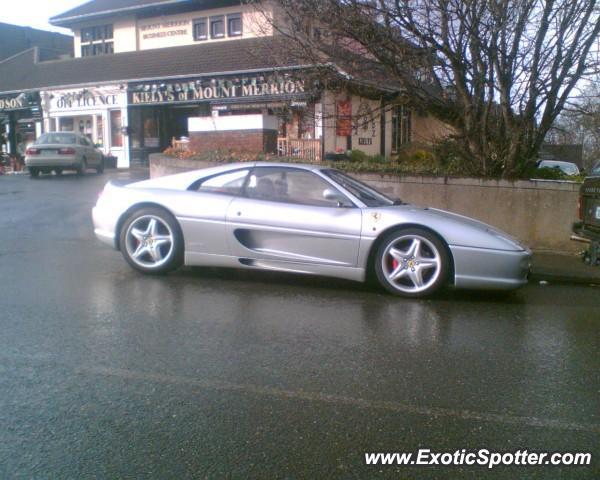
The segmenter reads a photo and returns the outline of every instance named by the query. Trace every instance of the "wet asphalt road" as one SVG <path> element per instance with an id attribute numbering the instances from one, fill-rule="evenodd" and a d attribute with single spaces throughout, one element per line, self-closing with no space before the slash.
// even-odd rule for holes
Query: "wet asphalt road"
<path id="1" fill-rule="evenodd" d="M 530 286 L 510 295 L 445 292 L 430 300 L 404 301 L 359 284 L 326 279 L 227 270 L 185 269 L 161 278 L 145 277 L 131 270 L 118 253 L 102 246 L 93 239 L 90 210 L 107 178 L 129 176 L 112 172 L 105 175 L 46 177 L 31 181 L 27 176 L 0 177 L 0 478 L 555 478 L 598 478 L 600 448 L 600 288 L 564 285 Z M 592 467 L 497 467 L 491 472 L 481 467 L 433 467 L 365 466 L 364 452 L 411 452 L 423 447 L 442 452 L 469 449 L 593 452 Z"/>

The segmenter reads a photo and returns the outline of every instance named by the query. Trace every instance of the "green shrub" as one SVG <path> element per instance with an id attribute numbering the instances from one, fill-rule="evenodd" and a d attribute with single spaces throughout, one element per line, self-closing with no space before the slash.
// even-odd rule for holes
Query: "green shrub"
<path id="1" fill-rule="evenodd" d="M 350 156 L 349 160 L 352 162 L 364 162 L 369 160 L 371 158 L 363 151 L 358 149 L 354 149 L 350 152 Z"/>
<path id="2" fill-rule="evenodd" d="M 343 155 L 330 155 L 331 160 L 324 160 L 318 164 L 351 173 L 370 173 L 412 175 L 477 176 L 451 147 L 441 155 L 439 150 L 443 148 L 439 144 L 431 150 L 423 148 L 402 151 L 397 158 L 390 159 L 378 154 L 370 156 L 363 151 L 356 149 Z M 168 149 L 164 154 L 183 159 L 228 163 L 237 162 L 269 161 L 289 163 L 307 163 L 305 159 L 294 157 L 280 157 L 275 154 L 255 154 L 239 152 L 232 150 L 218 150 L 207 152 L 196 152 Z M 585 176 L 570 177 L 563 174 L 560 170 L 552 168 L 537 169 L 533 168 L 525 173 L 524 178 L 558 180 L 582 181 Z"/>

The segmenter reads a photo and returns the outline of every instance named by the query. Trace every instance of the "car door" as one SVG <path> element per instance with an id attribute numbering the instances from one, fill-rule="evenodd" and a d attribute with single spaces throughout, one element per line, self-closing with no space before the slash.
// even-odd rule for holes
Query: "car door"
<path id="1" fill-rule="evenodd" d="M 89 149 L 90 154 L 89 152 L 90 157 L 92 157 L 95 165 L 99 165 L 102 161 L 102 154 L 100 150 L 96 147 L 92 140 L 86 137 L 87 145 Z"/>
<path id="2" fill-rule="evenodd" d="M 227 214 L 228 236 L 233 254 L 241 258 L 347 266 L 356 266 L 359 246 L 362 218 L 361 209 L 354 206 L 351 201 L 328 182 L 312 171 L 293 167 L 265 167 L 254 167 L 247 180 L 243 196 L 232 199 Z"/>
<path id="3" fill-rule="evenodd" d="M 186 256 L 192 256 L 196 259 L 203 258 L 200 263 L 207 264 L 211 256 L 231 255 L 230 247 L 227 240 L 226 225 L 226 215 L 230 203 L 237 194 L 238 196 L 252 167 L 246 167 L 216 174 L 208 177 L 202 178 L 192 184 L 186 192 L 177 192 L 177 197 L 172 199 L 171 209 L 175 212 L 184 234 Z"/>
<path id="4" fill-rule="evenodd" d="M 88 138 L 82 135 L 83 136 L 79 136 L 79 148 L 81 152 L 81 156 L 85 158 L 88 166 L 96 166 L 98 162 L 91 142 Z"/>

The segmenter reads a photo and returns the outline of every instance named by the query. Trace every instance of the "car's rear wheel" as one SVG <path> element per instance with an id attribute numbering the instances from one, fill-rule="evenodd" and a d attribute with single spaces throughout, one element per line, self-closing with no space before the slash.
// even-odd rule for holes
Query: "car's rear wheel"
<path id="1" fill-rule="evenodd" d="M 120 248 L 125 259 L 133 268 L 144 273 L 156 274 L 169 272 L 183 265 L 183 236 L 176 220 L 171 214 L 161 208 L 149 207 L 134 211 L 126 220 L 121 230 L 120 237 Z"/>
<path id="2" fill-rule="evenodd" d="M 61 168 L 58 168 L 54 169 L 55 174 L 58 176 L 62 175 L 63 171 L 63 169 Z"/>
<path id="3" fill-rule="evenodd" d="M 96 167 L 96 171 L 99 175 L 100 174 L 104 173 L 104 158 L 103 156 L 100 160 L 100 162 L 97 168 Z"/>
<path id="4" fill-rule="evenodd" d="M 36 178 L 38 177 L 40 172 L 38 168 L 32 167 L 29 168 L 30 177 L 32 178 Z"/>
<path id="5" fill-rule="evenodd" d="M 445 283 L 449 269 L 450 260 L 445 245 L 438 237 L 425 229 L 417 228 L 408 228 L 391 232 L 384 237 L 377 251 L 375 261 L 375 271 L 378 281 L 385 289 L 394 294 L 409 297 L 421 297 L 429 295 L 436 291 Z"/>

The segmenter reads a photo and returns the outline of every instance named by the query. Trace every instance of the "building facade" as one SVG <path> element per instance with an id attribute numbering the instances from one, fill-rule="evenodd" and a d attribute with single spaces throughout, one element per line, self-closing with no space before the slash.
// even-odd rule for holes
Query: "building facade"
<path id="1" fill-rule="evenodd" d="M 241 1 L 141 0 L 99 0 L 89 2 L 51 19 L 54 25 L 72 29 L 74 36 L 74 59 L 44 60 L 35 48 L 0 64 L 0 107 L 3 98 L 26 96 L 37 99 L 37 108 L 44 120 L 38 120 L 37 131 L 76 131 L 88 136 L 108 154 L 117 157 L 119 167 L 146 163 L 149 155 L 172 146 L 200 151 L 221 150 L 258 153 L 266 152 L 318 161 L 331 154 L 357 148 L 371 155 L 391 156 L 409 142 L 431 140 L 445 130 L 427 115 L 417 114 L 390 101 L 398 94 L 392 89 L 363 89 L 346 81 L 324 84 L 313 76 L 314 66 L 306 65 L 286 52 L 285 40 L 272 25 L 277 23 L 276 9 L 266 2 L 260 9 Z"/>

